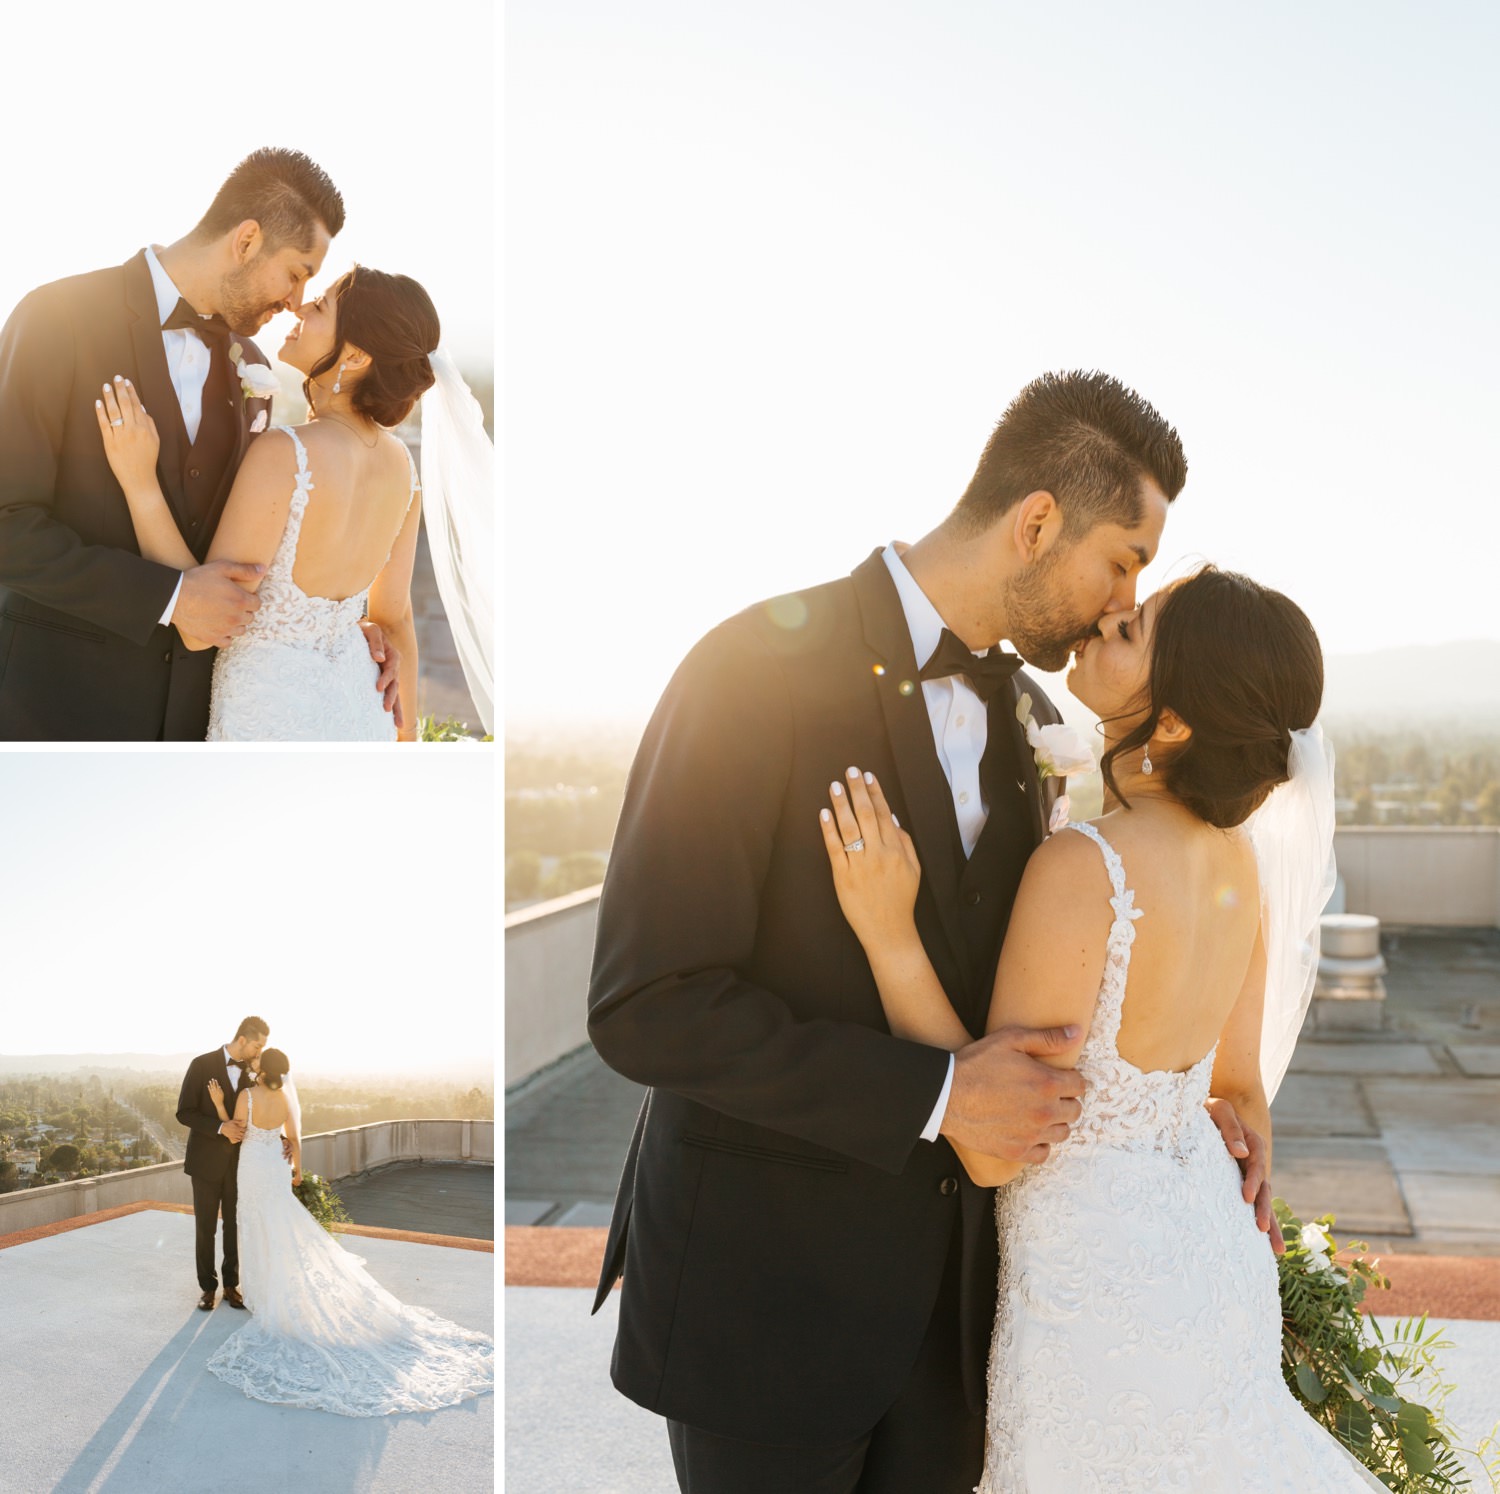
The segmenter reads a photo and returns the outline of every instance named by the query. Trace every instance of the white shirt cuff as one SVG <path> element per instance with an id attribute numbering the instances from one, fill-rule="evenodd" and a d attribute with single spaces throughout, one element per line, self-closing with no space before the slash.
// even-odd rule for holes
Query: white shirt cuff
<path id="1" fill-rule="evenodd" d="M 159 625 L 166 626 L 170 624 L 179 597 L 183 582 L 183 573 L 179 573 L 178 580 L 166 609 L 160 620 Z"/>
<path id="2" fill-rule="evenodd" d="M 935 1142 L 938 1138 L 952 1087 L 955 1069 L 955 1059 L 950 1052 L 946 1078 L 935 1107 L 927 1124 L 921 1133 L 920 1139 L 929 1142 Z"/>

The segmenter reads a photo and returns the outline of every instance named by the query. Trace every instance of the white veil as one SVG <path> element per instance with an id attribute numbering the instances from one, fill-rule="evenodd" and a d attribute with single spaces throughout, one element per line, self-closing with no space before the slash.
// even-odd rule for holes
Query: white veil
<path id="1" fill-rule="evenodd" d="M 294 1126 L 300 1141 L 302 1135 L 302 1114 L 298 1095 L 294 1080 L 288 1074 L 283 1076 L 282 1091 L 288 1107 L 288 1123 Z"/>
<path id="2" fill-rule="evenodd" d="M 481 410 L 449 354 L 440 348 L 429 356 L 437 382 L 421 399 L 421 474 L 425 518 L 436 581 L 466 681 L 487 734 L 494 732 L 494 450 L 484 430 Z"/>
<path id="3" fill-rule="evenodd" d="M 1318 723 L 1291 733 L 1288 781 L 1278 786 L 1247 823 L 1257 858 L 1261 886 L 1262 924 L 1267 964 L 1261 1055 L 1262 1074 L 1267 1100 L 1273 1097 L 1288 1066 L 1316 983 L 1320 944 L 1320 918 L 1335 887 L 1334 834 L 1334 754 Z"/>

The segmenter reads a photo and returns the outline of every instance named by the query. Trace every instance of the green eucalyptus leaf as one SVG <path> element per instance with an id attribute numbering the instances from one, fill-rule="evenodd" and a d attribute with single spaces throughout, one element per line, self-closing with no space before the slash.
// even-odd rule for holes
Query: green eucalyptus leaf
<path id="1" fill-rule="evenodd" d="M 1316 1406 L 1327 1400 L 1328 1390 L 1309 1363 L 1304 1360 L 1296 1366 L 1296 1378 L 1298 1386 L 1304 1398 Z"/>

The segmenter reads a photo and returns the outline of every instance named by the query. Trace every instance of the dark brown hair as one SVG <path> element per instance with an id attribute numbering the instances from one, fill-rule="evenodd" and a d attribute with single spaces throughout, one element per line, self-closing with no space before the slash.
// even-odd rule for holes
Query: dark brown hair
<path id="1" fill-rule="evenodd" d="M 1104 754 L 1101 767 L 1106 784 L 1127 807 L 1111 772 L 1115 759 L 1147 744 L 1168 707 L 1192 729 L 1190 739 L 1154 763 L 1166 788 L 1203 821 L 1224 828 L 1241 824 L 1287 776 L 1291 731 L 1311 726 L 1321 705 L 1324 681 L 1322 649 L 1307 615 L 1288 598 L 1244 576 L 1208 566 L 1171 586 L 1161 597 L 1154 624 L 1148 682 L 1148 711 L 1144 720 Z"/>
<path id="2" fill-rule="evenodd" d="M 313 381 L 339 364 L 346 344 L 368 353 L 371 363 L 352 391 L 353 409 L 383 427 L 396 427 L 407 417 L 421 395 L 436 382 L 428 356 L 437 348 L 441 330 L 437 313 L 425 289 L 413 279 L 356 265 L 329 289 L 329 296 L 336 296 L 333 350 L 313 367 L 303 385 L 304 396 L 313 409 Z"/>
<path id="3" fill-rule="evenodd" d="M 247 219 L 258 222 L 269 253 L 289 245 L 301 249 L 312 248 L 314 224 L 320 222 L 332 237 L 343 228 L 345 212 L 342 196 L 327 174 L 302 152 L 270 147 L 255 150 L 232 170 L 192 234 L 199 239 L 215 239 Z"/>
<path id="4" fill-rule="evenodd" d="M 235 1034 L 235 1040 L 246 1037 L 263 1039 L 269 1037 L 269 1026 L 264 1020 L 257 1016 L 248 1016 L 240 1024 Z"/>
<path id="5" fill-rule="evenodd" d="M 271 1090 L 280 1090 L 283 1086 L 284 1079 L 289 1070 L 289 1062 L 285 1054 L 280 1050 L 268 1048 L 261 1053 L 259 1061 L 259 1083 L 264 1087 Z"/>
<path id="6" fill-rule="evenodd" d="M 989 438 L 974 474 L 953 512 L 970 532 L 982 532 L 1033 491 L 1049 491 L 1056 499 L 1063 514 L 1065 534 L 1074 539 L 1106 520 L 1131 529 L 1142 520 L 1142 479 L 1151 478 L 1171 502 L 1186 483 L 1186 461 L 1177 431 L 1139 394 L 1099 371 L 1046 373 L 1026 386 L 1009 405 Z"/>

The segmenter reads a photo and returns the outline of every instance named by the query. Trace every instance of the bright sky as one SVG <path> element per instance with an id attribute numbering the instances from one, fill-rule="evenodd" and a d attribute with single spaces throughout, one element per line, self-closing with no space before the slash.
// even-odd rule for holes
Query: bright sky
<path id="1" fill-rule="evenodd" d="M 328 172 L 343 193 L 348 217 L 313 287 L 325 284 L 356 260 L 419 279 L 435 301 L 448 345 L 466 370 L 487 371 L 493 362 L 495 261 L 494 43 L 489 3 L 411 5 L 393 0 L 308 0 L 287 9 L 164 0 L 126 8 L 95 0 L 87 5 L 27 6 L 7 15 L 5 88 L 0 93 L 0 135 L 7 143 L 4 177 L 7 233 L 0 249 L 0 316 L 34 286 L 73 273 L 123 262 L 148 242 L 170 242 L 192 228 L 235 163 L 262 144 L 301 148 Z M 273 355 L 293 321 L 288 313 L 267 325 L 256 342 Z"/>
<path id="2" fill-rule="evenodd" d="M 418 1073 L 463 1059 L 486 1065 L 493 1054 L 495 913 L 493 752 L 454 746 L 415 752 L 0 752 L 0 804 L 5 805 L 0 886 L 4 939 L 2 1052 L 9 1054 L 203 1051 L 229 1038 L 244 1015 L 262 1015 L 295 1069 Z"/>
<path id="3" fill-rule="evenodd" d="M 948 511 L 1008 398 L 1043 369 L 1101 366 L 1136 387 L 1179 427 L 1191 468 L 1148 585 L 1195 552 L 1286 590 L 1309 611 L 1330 653 L 1500 635 L 1494 605 L 1500 480 L 1493 452 L 1500 368 L 1496 361 L 1500 10 L 1480 4 L 1039 5 L 1008 0 L 819 0 L 718 7 L 685 0 L 512 0 L 507 18 L 507 488 L 510 718 L 645 711 L 696 636 L 757 598 L 847 572 L 880 542 L 919 537 Z"/>

